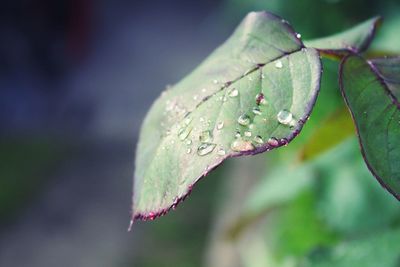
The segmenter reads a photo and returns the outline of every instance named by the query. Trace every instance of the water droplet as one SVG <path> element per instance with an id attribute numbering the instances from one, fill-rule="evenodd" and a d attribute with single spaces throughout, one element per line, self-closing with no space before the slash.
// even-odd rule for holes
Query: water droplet
<path id="1" fill-rule="evenodd" d="M 224 127 L 224 121 L 223 123 L 222 121 L 217 124 L 217 129 L 220 130 Z"/>
<path id="2" fill-rule="evenodd" d="M 235 134 L 235 138 L 240 138 L 241 136 L 241 134 L 238 130 Z"/>
<path id="3" fill-rule="evenodd" d="M 166 130 L 165 133 L 165 135 L 170 135 L 171 131 L 170 130 Z"/>
<path id="4" fill-rule="evenodd" d="M 189 138 L 186 142 L 186 145 L 191 145 L 192 144 L 192 140 L 190 139 Z"/>
<path id="5" fill-rule="evenodd" d="M 254 141 L 259 144 L 263 144 L 264 142 L 261 136 L 258 135 L 254 137 Z"/>
<path id="6" fill-rule="evenodd" d="M 176 143 L 175 142 L 174 140 L 171 140 L 171 143 L 172 145 Z"/>
<path id="7" fill-rule="evenodd" d="M 260 109 L 261 108 L 255 107 L 252 109 L 252 112 L 256 115 L 261 115 L 262 113 Z"/>
<path id="8" fill-rule="evenodd" d="M 218 80 L 214 79 L 216 80 L 213 80 L 214 85 L 215 84 L 218 84 Z"/>
<path id="9" fill-rule="evenodd" d="M 296 36 L 299 40 L 301 38 L 301 34 L 299 33 L 297 33 Z"/>
<path id="10" fill-rule="evenodd" d="M 202 88 L 203 89 L 201 90 L 204 94 L 206 92 L 206 88 Z"/>
<path id="11" fill-rule="evenodd" d="M 194 95 L 193 98 L 193 100 L 197 100 L 198 99 L 198 95 Z"/>
<path id="12" fill-rule="evenodd" d="M 253 150 L 254 148 L 253 144 L 249 141 L 246 141 L 241 139 L 237 139 L 233 141 L 231 145 L 231 149 L 234 151 L 242 152 L 249 151 Z"/>
<path id="13" fill-rule="evenodd" d="M 201 144 L 198 148 L 197 153 L 199 156 L 203 156 L 208 154 L 212 152 L 216 146 L 216 144 L 208 143 L 205 143 Z"/>
<path id="14" fill-rule="evenodd" d="M 293 129 L 297 127 L 298 126 L 298 122 L 294 119 L 293 118 L 289 124 L 290 128 Z"/>
<path id="15" fill-rule="evenodd" d="M 254 79 L 250 76 L 248 76 L 248 80 L 251 81 Z"/>
<path id="16" fill-rule="evenodd" d="M 192 151 L 191 147 L 190 149 L 189 147 L 186 151 L 187 154 L 190 154 Z"/>
<path id="17" fill-rule="evenodd" d="M 250 117 L 248 115 L 244 114 L 242 115 L 237 119 L 239 120 L 237 120 L 240 125 L 246 126 L 250 124 Z"/>
<path id="18" fill-rule="evenodd" d="M 270 137 L 272 138 L 269 138 L 267 142 L 270 146 L 275 147 L 277 147 L 279 145 L 279 141 L 274 137 Z"/>
<path id="19" fill-rule="evenodd" d="M 178 205 L 179 201 L 179 198 L 177 197 L 176 196 L 173 200 L 173 202 L 172 209 L 175 210 L 177 205 Z"/>
<path id="20" fill-rule="evenodd" d="M 246 137 L 251 137 L 252 135 L 253 134 L 249 131 L 245 131 L 244 134 Z"/>
<path id="21" fill-rule="evenodd" d="M 204 122 L 205 120 L 205 118 L 201 117 L 200 116 L 200 120 L 199 118 L 200 122 Z"/>
<path id="22" fill-rule="evenodd" d="M 261 74 L 261 79 L 265 79 L 265 75 L 263 74 Z"/>
<path id="23" fill-rule="evenodd" d="M 228 94 L 230 97 L 234 97 L 238 96 L 239 92 L 237 89 L 233 88 L 228 92 Z"/>
<path id="24" fill-rule="evenodd" d="M 150 212 L 147 217 L 148 217 L 149 220 L 154 220 L 155 218 L 155 214 L 151 212 Z"/>
<path id="25" fill-rule="evenodd" d="M 250 124 L 248 127 L 249 129 L 253 129 L 254 128 L 254 124 Z"/>
<path id="26" fill-rule="evenodd" d="M 290 125 L 290 124 L 292 121 L 293 117 L 292 113 L 286 110 L 281 110 L 277 115 L 277 119 L 279 123 L 286 125 Z"/>
<path id="27" fill-rule="evenodd" d="M 275 66 L 276 68 L 281 69 L 283 66 L 282 62 L 279 60 L 277 62 L 276 60 Z"/>
<path id="28" fill-rule="evenodd" d="M 192 127 L 185 127 L 180 129 L 179 128 L 178 135 L 179 139 L 182 141 L 186 139 L 188 137 L 192 130 Z"/>
<path id="29" fill-rule="evenodd" d="M 191 117 L 187 117 L 186 119 L 185 117 L 184 123 L 187 125 L 189 125 L 192 120 L 192 118 Z"/>
<path id="30" fill-rule="evenodd" d="M 226 155 L 226 151 L 222 148 L 220 148 L 217 152 L 218 155 L 222 156 Z"/>
<path id="31" fill-rule="evenodd" d="M 286 146 L 288 145 L 288 140 L 285 138 L 283 138 L 280 140 L 283 145 Z"/>
<path id="32" fill-rule="evenodd" d="M 204 143 L 208 143 L 208 142 L 212 141 L 212 135 L 210 131 L 209 130 L 205 130 L 207 131 L 204 131 L 200 134 L 199 139 L 200 141 Z"/>

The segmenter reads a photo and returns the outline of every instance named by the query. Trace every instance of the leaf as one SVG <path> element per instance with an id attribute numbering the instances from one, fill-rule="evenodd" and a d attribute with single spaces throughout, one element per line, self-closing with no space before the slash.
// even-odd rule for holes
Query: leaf
<path id="1" fill-rule="evenodd" d="M 357 138 L 354 136 L 328 152 L 321 158 L 325 158 L 317 167 L 318 177 L 314 177 L 319 183 L 318 190 L 319 198 L 317 204 L 318 216 L 324 220 L 329 229 L 347 236 L 352 236 L 372 233 L 389 227 L 395 223 L 400 219 L 400 213 L 398 201 L 385 191 L 381 189 L 380 185 L 376 182 L 366 166 L 360 153 Z M 379 216 L 371 216 L 371 214 L 379 214 Z"/>
<path id="2" fill-rule="evenodd" d="M 343 108 L 337 110 L 321 123 L 317 128 L 309 139 L 305 144 L 301 152 L 301 158 L 304 162 L 304 160 L 309 160 L 317 156 L 333 147 L 337 145 L 354 134 L 354 128 L 348 111 Z M 342 129 L 338 132 L 337 129 Z"/>
<path id="3" fill-rule="evenodd" d="M 399 217 L 398 202 L 379 188 L 379 185 L 374 182 L 359 153 L 356 137 L 348 139 L 329 150 L 305 162 L 294 164 L 292 160 L 279 162 L 269 167 L 268 175 L 255 185 L 243 207 L 240 215 L 232 224 L 229 231 L 232 236 L 237 236 L 250 225 L 263 218 L 274 210 L 283 208 L 294 204 L 301 195 L 312 190 L 318 195 L 318 211 L 319 217 L 324 219 L 329 228 L 338 232 L 356 233 L 378 228 L 386 227 Z M 381 216 L 372 216 L 370 215 L 379 212 Z"/>
<path id="4" fill-rule="evenodd" d="M 137 151 L 133 201 L 133 219 L 152 219 L 164 214 L 188 195 L 195 183 L 227 158 L 260 153 L 286 144 L 298 134 L 307 118 L 315 102 L 319 90 L 321 70 L 320 59 L 317 50 L 305 48 L 289 24 L 275 15 L 265 12 L 251 12 L 241 23 L 230 38 L 207 58 L 198 68 L 177 84 L 162 94 L 153 105 L 146 117 L 141 130 Z M 278 113 L 281 123 L 277 121 Z"/>
<path id="5" fill-rule="evenodd" d="M 374 17 L 348 30 L 326 37 L 316 39 L 304 42 L 307 47 L 312 47 L 317 49 L 324 54 L 334 56 L 338 56 L 340 57 L 349 53 L 358 53 L 362 52 L 368 48 L 375 34 L 377 27 L 381 24 L 382 20 L 380 17 Z"/>
<path id="6" fill-rule="evenodd" d="M 283 206 L 287 205 L 296 198 L 306 191 L 312 189 L 315 183 L 313 179 L 315 175 L 312 168 L 308 165 L 304 164 L 299 166 L 290 166 L 287 164 L 280 164 L 283 165 L 271 170 L 263 180 L 256 184 L 245 203 L 243 210 L 236 220 L 234 220 L 228 230 L 228 236 L 233 239 L 240 235 L 248 226 L 259 220 L 272 211 Z"/>
<path id="7" fill-rule="evenodd" d="M 399 163 L 400 157 L 400 105 L 398 99 L 399 95 L 400 83 L 399 58 L 387 59 L 378 59 L 370 61 L 365 60 L 359 56 L 353 55 L 343 59 L 340 69 L 340 85 L 342 93 L 351 112 L 356 126 L 363 155 L 368 167 L 381 184 L 385 188 L 398 199 L 400 200 L 400 167 Z"/>
<path id="8" fill-rule="evenodd" d="M 379 266 L 392 267 L 398 267 L 400 263 L 400 257 L 399 253 L 400 249 L 400 243 L 398 242 L 400 238 L 400 229 L 395 230 L 388 230 L 378 234 L 346 242 L 341 243 L 332 250 L 322 254 L 323 255 L 316 255 L 302 265 L 304 267 L 375 267 Z"/>

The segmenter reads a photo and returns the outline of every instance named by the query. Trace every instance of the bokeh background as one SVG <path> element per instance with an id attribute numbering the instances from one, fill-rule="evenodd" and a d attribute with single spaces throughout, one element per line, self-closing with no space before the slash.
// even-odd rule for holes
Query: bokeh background
<path id="1" fill-rule="evenodd" d="M 266 180 L 274 166 L 289 161 L 283 153 L 274 152 L 249 159 L 233 159 L 197 185 L 192 195 L 175 211 L 156 221 L 136 223 L 131 234 L 126 231 L 129 222 L 135 147 L 141 122 L 152 102 L 168 84 L 176 83 L 196 66 L 216 47 L 227 38 L 248 11 L 268 10 L 285 18 L 307 39 L 335 33 L 378 14 L 385 16 L 385 22 L 373 46 L 377 51 L 400 52 L 400 5 L 399 1 L 327 0 L 206 0 L 202 1 L 174 0 L 165 1 L 15 0 L 2 2 L 0 10 L 0 196 L 0 266 L 32 267 L 63 266 L 151 267 L 176 266 L 188 267 L 203 266 L 295 266 L 316 261 L 316 266 L 400 266 L 400 248 L 390 244 L 400 244 L 399 240 L 377 242 L 391 248 L 383 249 L 390 264 L 366 265 L 350 259 L 347 264 L 317 265 L 328 254 L 332 263 L 346 246 L 348 239 L 363 244 L 354 254 L 361 259 L 376 250 L 364 244 L 376 244 L 371 241 L 359 241 L 357 237 L 367 238 L 370 232 L 398 229 L 400 222 L 400 206 L 392 197 L 382 190 L 366 170 L 358 154 L 358 149 L 354 139 L 345 140 L 347 162 L 338 160 L 336 165 L 318 163 L 307 176 L 326 177 L 312 187 L 308 181 L 299 187 L 301 192 L 293 197 L 294 201 L 279 208 L 276 217 L 267 215 L 269 201 L 262 198 L 269 192 L 254 192 Z M 343 108 L 336 82 L 337 63 L 327 61 L 322 95 L 316 108 L 320 115 L 313 116 L 305 130 L 305 137 L 291 148 L 282 148 L 290 156 L 307 143 L 307 137 L 334 113 Z M 256 209 L 255 216 L 246 216 L 247 209 Z M 279 185 L 273 192 L 286 192 Z M 374 240 L 386 236 L 378 232 Z M 335 158 L 328 155 L 328 162 Z"/>

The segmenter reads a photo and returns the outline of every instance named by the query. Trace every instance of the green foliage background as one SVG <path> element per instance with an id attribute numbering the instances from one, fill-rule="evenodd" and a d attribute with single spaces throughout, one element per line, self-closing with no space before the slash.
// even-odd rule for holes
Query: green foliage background
<path id="1" fill-rule="evenodd" d="M 255 171 L 250 159 L 232 159 L 198 186 L 190 200 L 204 206 L 190 205 L 202 214 L 213 202 L 217 201 L 207 238 L 201 237 L 197 240 L 203 246 L 180 251 L 176 258 L 176 266 L 201 266 L 198 249 L 205 249 L 205 266 L 347 266 L 394 266 L 400 266 L 400 206 L 395 198 L 383 190 L 368 170 L 360 155 L 358 142 L 354 136 L 354 126 L 341 98 L 337 79 L 338 63 L 328 60 L 323 61 L 325 67 L 320 95 L 310 121 L 306 125 L 301 135 L 289 146 L 257 157 L 257 168 L 266 168 L 261 175 Z M 399 5 L 394 1 L 310 1 L 252 1 L 229 0 L 222 7 L 221 12 L 228 23 L 233 25 L 249 11 L 258 10 L 267 10 L 286 18 L 302 35 L 302 39 L 310 39 L 338 32 L 379 14 L 384 16 L 385 22 L 372 45 L 371 54 L 393 54 L 399 51 L 400 39 L 394 30 L 400 26 L 398 17 Z M 172 233 L 179 235 L 179 211 L 155 222 L 156 227 L 168 227 Z M 143 266 L 170 266 L 153 258 L 143 257 Z M 216 193 L 214 189 L 217 178 L 221 184 Z M 214 197 L 210 199 L 209 190 L 214 191 Z M 184 238 L 183 243 L 187 244 L 188 240 Z"/>

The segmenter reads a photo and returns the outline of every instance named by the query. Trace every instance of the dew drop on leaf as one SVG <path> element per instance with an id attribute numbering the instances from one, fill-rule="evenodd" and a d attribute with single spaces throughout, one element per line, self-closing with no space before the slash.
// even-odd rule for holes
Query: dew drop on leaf
<path id="1" fill-rule="evenodd" d="M 155 217 L 154 213 L 150 212 L 148 215 L 149 220 L 154 220 L 155 218 Z"/>
<path id="2" fill-rule="evenodd" d="M 240 138 L 241 136 L 241 134 L 238 130 L 235 134 L 235 138 Z"/>
<path id="3" fill-rule="evenodd" d="M 275 147 L 277 147 L 279 145 L 279 141 L 274 137 L 270 137 L 272 138 L 269 138 L 267 142 L 270 146 Z"/>
<path id="4" fill-rule="evenodd" d="M 253 144 L 249 141 L 246 141 L 240 138 L 235 140 L 231 143 L 231 149 L 234 151 L 241 152 L 250 151 L 254 149 L 254 148 Z"/>
<path id="5" fill-rule="evenodd" d="M 282 62 L 279 60 L 277 62 L 276 60 L 275 66 L 276 68 L 281 69 L 283 66 Z"/>
<path id="6" fill-rule="evenodd" d="M 229 97 L 237 97 L 239 95 L 239 91 L 236 89 L 235 88 L 231 89 L 228 93 Z"/>
<path id="7" fill-rule="evenodd" d="M 278 112 L 277 117 L 278 122 L 285 125 L 290 125 L 293 119 L 293 117 L 292 113 L 286 110 L 282 110 Z"/>
<path id="8" fill-rule="evenodd" d="M 200 134 L 199 139 L 200 141 L 204 143 L 208 143 L 212 141 L 212 136 L 210 131 L 209 130 L 205 130 L 207 131 L 204 131 Z"/>
<path id="9" fill-rule="evenodd" d="M 243 126 L 246 126 L 250 124 L 250 117 L 248 115 L 244 114 L 240 116 L 237 121 L 238 121 L 239 124 Z"/>
<path id="10" fill-rule="evenodd" d="M 198 148 L 197 153 L 199 156 L 203 156 L 208 154 L 212 152 L 215 149 L 216 145 L 217 144 L 208 143 L 205 143 L 201 144 Z"/>
<path id="11" fill-rule="evenodd" d="M 263 113 L 259 110 L 261 109 L 257 107 L 254 107 L 252 110 L 252 112 L 256 115 L 260 115 Z"/>
<path id="12" fill-rule="evenodd" d="M 192 127 L 184 127 L 180 129 L 179 128 L 178 135 L 179 139 L 182 141 L 186 139 L 189 135 L 192 130 Z"/>
<path id="13" fill-rule="evenodd" d="M 249 131 L 245 131 L 244 134 L 246 137 L 251 137 L 252 135 L 253 134 Z"/>
<path id="14" fill-rule="evenodd" d="M 185 117 L 184 123 L 187 125 L 189 125 L 192 120 L 192 118 L 191 117 L 187 117 L 186 119 Z"/>
<path id="15" fill-rule="evenodd" d="M 224 121 L 223 123 L 222 121 L 217 124 L 217 129 L 220 130 L 224 127 Z"/>
<path id="16" fill-rule="evenodd" d="M 258 105 L 260 105 L 262 101 L 266 100 L 265 99 L 264 94 L 262 93 L 258 93 L 255 98 L 257 106 Z"/>
<path id="17" fill-rule="evenodd" d="M 223 156 L 227 153 L 226 152 L 223 148 L 220 148 L 217 152 L 218 155 Z"/>
<path id="18" fill-rule="evenodd" d="M 285 138 L 283 138 L 280 140 L 283 145 L 286 146 L 288 145 L 288 140 Z"/>
<path id="19" fill-rule="evenodd" d="M 254 137 L 254 142 L 258 143 L 259 144 L 263 144 L 264 142 L 261 136 L 258 135 Z"/>

